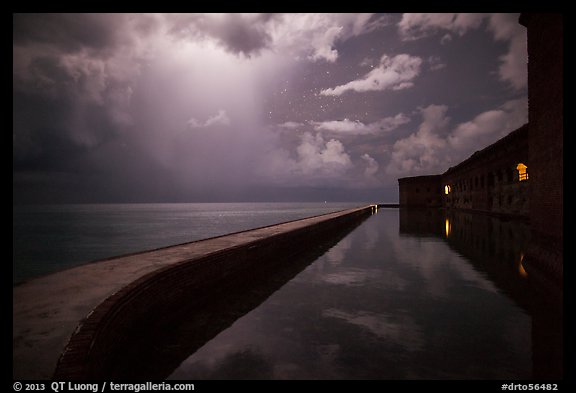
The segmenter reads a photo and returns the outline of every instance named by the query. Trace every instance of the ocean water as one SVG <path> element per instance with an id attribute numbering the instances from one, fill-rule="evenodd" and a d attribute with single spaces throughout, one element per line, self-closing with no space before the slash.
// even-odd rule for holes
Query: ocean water
<path id="1" fill-rule="evenodd" d="M 13 283 L 16 284 L 35 277 L 92 261 L 129 253 L 153 249 L 217 236 L 363 205 L 363 203 L 194 203 L 190 204 L 121 204 L 69 205 L 29 205 L 13 206 Z"/>

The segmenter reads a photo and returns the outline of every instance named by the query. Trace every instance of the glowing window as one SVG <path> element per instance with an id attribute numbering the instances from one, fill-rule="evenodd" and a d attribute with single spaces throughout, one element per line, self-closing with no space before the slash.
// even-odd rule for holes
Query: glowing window
<path id="1" fill-rule="evenodd" d="M 518 270 L 521 277 L 526 278 L 528 275 L 523 265 L 524 254 L 522 253 L 520 254 Z"/>
<path id="2" fill-rule="evenodd" d="M 519 177 L 519 181 L 524 181 L 529 179 L 529 178 L 526 165 L 522 163 L 519 163 L 516 168 L 518 171 Z"/>
<path id="3" fill-rule="evenodd" d="M 450 185 L 445 185 L 444 191 L 447 196 L 451 191 L 451 189 Z"/>

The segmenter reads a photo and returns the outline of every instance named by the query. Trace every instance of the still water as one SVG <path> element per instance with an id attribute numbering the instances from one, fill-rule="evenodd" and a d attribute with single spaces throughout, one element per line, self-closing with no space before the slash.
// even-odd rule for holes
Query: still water
<path id="1" fill-rule="evenodd" d="M 432 210 L 381 209 L 320 256 L 316 258 L 258 305 L 245 312 L 188 355 L 170 375 L 170 379 L 517 379 L 550 377 L 557 378 L 561 372 L 562 344 L 561 315 L 542 291 L 535 287 L 523 262 L 529 239 L 529 227 L 522 222 L 504 221 L 487 216 Z M 192 340 L 197 332 L 188 332 L 189 337 L 178 337 L 183 342 Z"/>

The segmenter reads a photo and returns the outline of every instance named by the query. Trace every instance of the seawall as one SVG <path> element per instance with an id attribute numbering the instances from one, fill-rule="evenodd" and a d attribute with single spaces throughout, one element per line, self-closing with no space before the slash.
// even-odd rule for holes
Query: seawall
<path id="1" fill-rule="evenodd" d="M 376 206 L 367 206 L 228 235 L 110 259 L 81 266 L 29 281 L 13 289 L 13 378 L 18 379 L 93 379 L 135 376 L 123 373 L 123 367 L 126 363 L 124 348 L 134 348 L 141 339 L 143 330 L 150 335 L 162 335 L 163 331 L 154 330 L 160 319 L 170 320 L 174 315 L 206 309 L 220 298 L 231 293 L 242 293 L 242 288 L 254 281 L 266 281 L 266 277 L 304 253 L 319 249 L 320 245 L 350 230 L 375 211 Z M 189 348 L 175 353 L 189 353 Z"/>

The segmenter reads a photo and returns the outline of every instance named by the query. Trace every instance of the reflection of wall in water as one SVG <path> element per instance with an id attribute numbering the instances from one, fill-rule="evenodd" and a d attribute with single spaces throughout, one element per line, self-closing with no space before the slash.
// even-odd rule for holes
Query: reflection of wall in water
<path id="1" fill-rule="evenodd" d="M 562 314 L 557 299 L 550 297 L 550 293 L 542 289 L 527 272 L 524 266 L 524 257 L 530 242 L 530 225 L 522 220 L 506 220 L 483 214 L 477 214 L 454 210 L 432 209 L 400 209 L 400 234 L 405 236 L 428 237 L 437 237 L 445 240 L 451 248 L 464 257 L 478 271 L 485 273 L 498 289 L 508 295 L 516 304 L 524 309 L 532 318 L 533 378 L 558 378 L 562 376 L 563 341 L 562 336 Z"/>
<path id="2" fill-rule="evenodd" d="M 462 255 L 466 257 L 477 270 L 485 271 L 496 285 L 510 295 L 523 308 L 528 309 L 531 296 L 527 279 L 527 275 L 522 263 L 528 245 L 530 234 L 529 226 L 525 223 L 520 221 L 504 220 L 485 215 L 464 213 L 455 211 L 448 211 L 444 219 L 445 239 L 452 248 Z"/>
<path id="3" fill-rule="evenodd" d="M 441 224 L 445 215 L 444 211 L 440 209 L 432 209 L 403 208 L 399 209 L 400 215 L 399 232 L 401 236 L 404 235 L 422 237 L 441 237 L 443 234 L 443 227 Z"/>
<path id="4" fill-rule="evenodd" d="M 473 214 L 460 211 L 437 209 L 400 209 L 400 235 L 443 238 L 457 253 L 466 257 L 476 270 L 487 273 L 489 277 L 500 289 L 509 294 L 521 307 L 526 308 L 530 292 L 527 287 L 526 272 L 522 264 L 522 260 L 529 241 L 530 232 L 529 227 L 526 223 L 518 220 L 505 220 L 482 214 Z"/>

